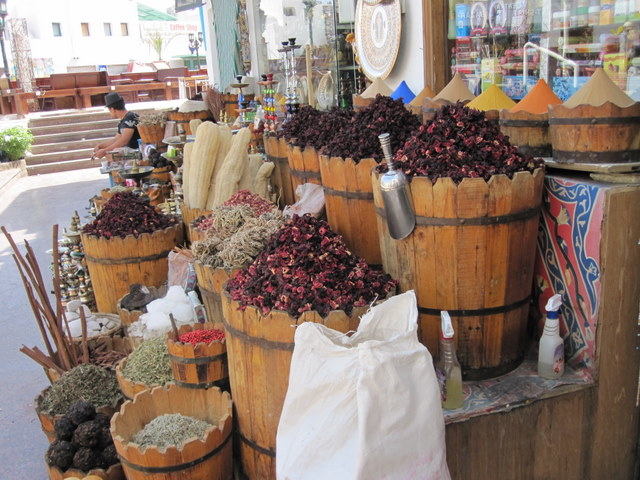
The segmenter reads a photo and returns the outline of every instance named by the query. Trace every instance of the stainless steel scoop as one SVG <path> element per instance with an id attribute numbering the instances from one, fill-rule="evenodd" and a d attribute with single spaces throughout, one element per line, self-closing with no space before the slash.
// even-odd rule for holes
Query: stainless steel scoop
<path id="1" fill-rule="evenodd" d="M 389 133 L 384 133 L 378 136 L 384 156 L 388 166 L 388 170 L 380 179 L 381 194 L 383 200 L 387 224 L 391 238 L 398 240 L 407 237 L 413 230 L 415 226 L 415 214 L 410 200 L 407 180 L 403 172 L 394 169 L 390 141 L 390 137 Z"/>

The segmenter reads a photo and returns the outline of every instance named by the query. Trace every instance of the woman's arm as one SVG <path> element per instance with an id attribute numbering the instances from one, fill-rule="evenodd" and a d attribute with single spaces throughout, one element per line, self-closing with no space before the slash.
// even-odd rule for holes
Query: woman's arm
<path id="1" fill-rule="evenodd" d="M 111 151 L 124 146 L 128 145 L 128 144 L 134 133 L 134 129 L 130 128 L 123 128 L 122 133 L 118 133 L 111 142 L 97 149 L 98 150 L 94 149 L 94 154 L 97 158 L 101 158 L 105 156 L 107 152 Z"/>

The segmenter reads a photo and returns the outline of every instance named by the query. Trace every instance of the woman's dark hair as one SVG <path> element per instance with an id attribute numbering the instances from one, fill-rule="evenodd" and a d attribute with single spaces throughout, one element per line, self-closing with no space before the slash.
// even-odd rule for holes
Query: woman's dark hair
<path id="1" fill-rule="evenodd" d="M 125 103 L 124 99 L 122 99 L 117 101 L 110 106 L 110 108 L 114 108 L 116 110 L 125 110 Z"/>

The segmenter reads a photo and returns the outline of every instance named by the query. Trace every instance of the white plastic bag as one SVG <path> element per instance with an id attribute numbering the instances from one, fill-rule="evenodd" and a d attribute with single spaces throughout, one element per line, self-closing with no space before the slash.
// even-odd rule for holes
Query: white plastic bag
<path id="1" fill-rule="evenodd" d="M 392 298 L 373 308 L 362 317 L 358 331 L 350 337 L 319 324 L 306 322 L 297 327 L 290 372 L 289 385 L 278 428 L 276 443 L 277 480 L 325 480 L 333 478 L 344 480 L 413 479 L 450 480 L 446 459 L 445 431 L 439 390 L 430 353 L 417 339 L 417 310 L 415 294 L 411 291 Z"/>

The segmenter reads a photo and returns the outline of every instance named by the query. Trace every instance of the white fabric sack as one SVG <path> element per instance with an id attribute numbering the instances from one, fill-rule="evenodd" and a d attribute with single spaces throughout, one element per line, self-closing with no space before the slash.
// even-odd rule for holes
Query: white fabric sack
<path id="1" fill-rule="evenodd" d="M 362 316 L 358 331 L 350 337 L 319 324 L 306 322 L 297 327 L 288 388 L 278 428 L 276 443 L 277 480 L 325 480 L 334 478 L 343 480 L 416 479 L 450 480 L 446 459 L 445 431 L 439 390 L 430 353 L 417 339 L 417 307 L 414 291 L 390 298 Z"/>

